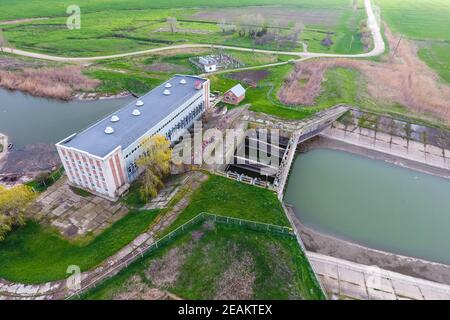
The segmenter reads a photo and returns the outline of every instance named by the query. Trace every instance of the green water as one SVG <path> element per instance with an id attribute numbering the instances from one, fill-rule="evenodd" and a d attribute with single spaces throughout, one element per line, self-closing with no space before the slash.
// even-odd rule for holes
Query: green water
<path id="1" fill-rule="evenodd" d="M 31 96 L 18 91 L 11 91 L 0 88 L 0 132 L 9 136 L 11 142 L 17 147 L 21 147 L 28 144 L 41 143 L 55 143 L 68 136 L 85 128 L 97 120 L 113 112 L 131 100 L 131 98 L 111 99 L 92 101 L 80 101 L 76 100 L 67 102 L 51 99 L 47 99 Z"/>
<path id="2" fill-rule="evenodd" d="M 450 264 L 450 180 L 448 180 L 392 165 L 387 163 L 340 151 L 318 149 L 298 156 L 293 166 L 286 192 L 285 201 L 295 207 L 298 216 L 303 223 L 314 230 L 328 234 L 372 248 L 442 263 Z"/>

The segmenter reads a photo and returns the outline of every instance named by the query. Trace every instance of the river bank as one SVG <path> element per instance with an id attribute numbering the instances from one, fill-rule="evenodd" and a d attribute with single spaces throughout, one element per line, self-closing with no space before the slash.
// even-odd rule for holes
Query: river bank
<path id="1" fill-rule="evenodd" d="M 299 226 L 301 237 L 307 250 L 333 257 L 369 266 L 377 266 L 384 269 L 410 276 L 446 284 L 450 284 L 450 266 L 443 264 L 369 248 L 349 241 L 314 230 L 304 225 L 296 215 L 296 222 Z M 395 165 L 440 177 L 450 179 L 450 171 L 443 168 L 430 165 L 374 150 L 369 149 L 339 140 L 335 140 L 326 136 L 319 136 L 299 146 L 300 152 L 306 152 L 318 149 L 329 149 L 342 151 L 370 158 L 375 160 L 387 162 Z M 289 209 L 295 211 L 293 207 L 289 205 Z"/>

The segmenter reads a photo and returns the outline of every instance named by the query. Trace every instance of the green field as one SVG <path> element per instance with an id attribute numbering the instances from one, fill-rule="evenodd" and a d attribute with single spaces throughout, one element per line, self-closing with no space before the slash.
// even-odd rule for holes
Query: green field
<path id="1" fill-rule="evenodd" d="M 383 17 L 394 32 L 399 33 L 410 39 L 418 41 L 420 49 L 418 55 L 448 83 L 450 83 L 450 1 L 444 0 L 376 0 L 376 3 L 380 5 Z"/>
<path id="2" fill-rule="evenodd" d="M 341 68 L 337 68 L 331 69 L 326 72 L 325 80 L 322 86 L 321 94 L 317 97 L 314 106 L 291 106 L 285 105 L 278 100 L 278 93 L 286 76 L 292 71 L 293 65 L 288 64 L 265 69 L 271 72 L 269 76 L 258 84 L 257 88 L 247 88 L 246 98 L 240 105 L 251 104 L 250 110 L 267 114 L 286 119 L 303 119 L 319 111 L 341 103 L 356 105 L 366 104 L 368 97 L 366 91 L 364 80 L 357 70 Z M 211 76 L 212 85 L 212 89 L 224 92 L 237 83 L 239 82 L 230 78 L 225 74 Z"/>
<path id="3" fill-rule="evenodd" d="M 206 299 L 238 297 L 250 299 L 324 299 L 309 264 L 294 238 L 268 234 L 226 225 L 217 224 L 214 226 L 195 228 L 162 249 L 154 252 L 144 259 L 139 260 L 117 275 L 86 294 L 81 298 L 92 300 L 113 299 L 117 297 L 127 297 L 131 292 L 144 293 L 146 288 L 158 287 L 185 299 Z M 236 290 L 247 292 L 247 294 L 238 296 Z M 170 277 L 170 281 L 160 282 L 163 277 Z M 159 268 L 160 272 L 151 271 Z M 139 295 L 131 298 L 139 299 Z"/>
<path id="4" fill-rule="evenodd" d="M 276 45 L 271 41 L 263 46 L 254 44 L 249 37 L 239 37 L 237 33 L 223 34 L 215 22 L 208 20 L 193 20 L 190 16 L 201 10 L 229 7 L 241 7 L 244 15 L 246 6 L 265 5 L 273 5 L 273 1 L 263 0 L 226 1 L 222 0 L 216 1 L 194 0 L 188 2 L 179 0 L 169 0 L 162 3 L 158 1 L 135 1 L 121 2 L 112 0 L 78 1 L 81 11 L 81 30 L 67 30 L 66 25 L 66 7 L 72 2 L 52 0 L 32 1 L 18 1 L 4 0 L 0 16 L 0 20 L 10 20 L 20 18 L 48 17 L 49 19 L 3 25 L 4 32 L 10 43 L 18 48 L 58 55 L 71 56 L 92 56 L 126 52 L 184 43 L 208 43 L 269 49 L 276 49 Z M 301 39 L 306 42 L 312 51 L 347 53 L 360 52 L 362 49 L 358 34 L 359 23 L 365 17 L 364 8 L 353 10 L 349 0 L 283 0 L 277 2 L 277 6 L 283 7 L 285 11 L 303 9 L 318 12 L 325 9 L 338 19 L 338 24 L 331 28 L 320 21 L 308 23 Z M 169 16 L 175 16 L 179 21 L 179 31 L 174 33 L 168 31 L 165 19 Z M 331 37 L 334 43 L 329 49 L 320 44 L 328 31 L 332 32 Z M 302 45 L 285 45 L 279 49 L 302 51 Z M 282 33 L 288 31 L 289 27 L 283 27 Z M 298 22 L 293 17 L 291 23 Z"/>
<path id="5" fill-rule="evenodd" d="M 40 225 L 30 220 L 26 226 L 11 232 L 4 241 L 0 242 L 0 277 L 12 281 L 24 283 L 41 283 L 49 281 L 62 279 L 70 275 L 66 273 L 68 265 L 78 265 L 83 272 L 92 268 L 119 250 L 148 228 L 157 216 L 158 211 L 142 211 L 138 212 L 132 212 L 114 224 L 93 240 L 89 237 L 72 242 L 61 237 L 58 231 Z"/>
<path id="6" fill-rule="evenodd" d="M 164 231 L 165 234 L 185 223 L 203 211 L 219 215 L 234 217 L 266 223 L 285 226 L 289 226 L 289 222 L 275 193 L 269 190 L 249 185 L 219 176 L 211 175 L 207 181 L 203 183 L 201 187 L 195 191 L 188 206 L 169 228 Z"/>

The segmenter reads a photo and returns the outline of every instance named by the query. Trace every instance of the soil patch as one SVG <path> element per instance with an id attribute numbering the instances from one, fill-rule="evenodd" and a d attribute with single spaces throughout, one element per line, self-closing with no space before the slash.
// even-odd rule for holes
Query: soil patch
<path id="1" fill-rule="evenodd" d="M 247 84 L 256 86 L 258 83 L 268 77 L 271 73 L 270 71 L 266 70 L 251 70 L 247 71 L 235 72 L 228 75 L 232 79 L 238 80 L 242 82 Z"/>
<path id="2" fill-rule="evenodd" d="M 60 162 L 58 154 L 54 145 L 42 143 L 37 144 L 28 145 L 20 149 L 13 149 L 7 153 L 6 157 L 0 162 L 0 175 L 10 176 L 12 175 L 17 176 L 51 170 L 55 167 L 60 165 Z"/>
<path id="3" fill-rule="evenodd" d="M 143 282 L 142 278 L 138 275 L 134 275 L 128 280 L 124 286 L 123 290 L 114 296 L 112 300 L 167 300 L 171 297 L 166 292 L 159 289 L 150 287 L 150 286 Z"/>
<path id="4" fill-rule="evenodd" d="M 153 260 L 148 268 L 145 273 L 146 277 L 152 282 L 152 284 L 158 287 L 166 287 L 173 286 L 176 282 L 179 276 L 182 267 L 186 259 L 190 254 L 192 250 L 193 245 L 194 244 L 190 243 L 181 247 L 175 247 L 171 249 L 162 257 L 158 259 Z"/>
<path id="5" fill-rule="evenodd" d="M 181 72 L 185 72 L 189 71 L 189 68 L 180 65 L 169 63 L 164 63 L 160 62 L 162 63 L 154 63 L 145 67 L 145 71 L 156 72 L 166 73 Z"/>
<path id="6" fill-rule="evenodd" d="M 222 276 L 217 285 L 218 293 L 215 298 L 221 300 L 245 300 L 253 298 L 253 288 L 256 276 L 255 270 L 255 262 L 253 256 L 247 252 L 239 259 L 237 259 L 232 262 Z"/>

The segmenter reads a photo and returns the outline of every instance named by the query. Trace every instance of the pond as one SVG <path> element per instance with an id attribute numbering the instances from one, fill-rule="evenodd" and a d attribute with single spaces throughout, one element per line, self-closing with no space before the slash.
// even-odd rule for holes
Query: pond
<path id="1" fill-rule="evenodd" d="M 8 135 L 15 147 L 22 147 L 29 144 L 42 143 L 55 143 L 68 136 L 85 128 L 97 120 L 113 112 L 130 101 L 132 98 L 108 99 L 93 101 L 85 101 L 75 100 L 67 102 L 35 97 L 23 93 L 18 91 L 11 91 L 0 89 L 0 132 Z"/>
<path id="2" fill-rule="evenodd" d="M 293 205 L 300 220 L 306 226 L 317 231 L 371 248 L 441 263 L 450 264 L 450 180 L 421 173 L 384 162 L 341 151 L 322 149 L 317 149 L 299 155 L 294 163 L 285 196 L 286 203 Z"/>

